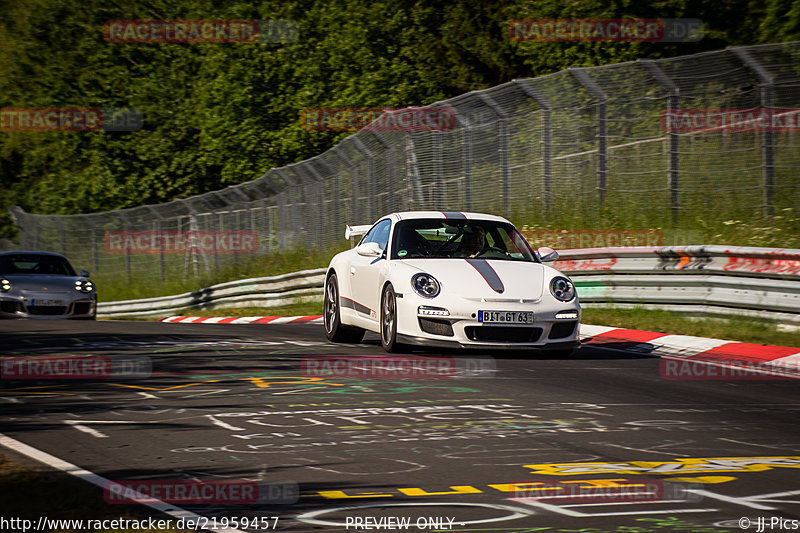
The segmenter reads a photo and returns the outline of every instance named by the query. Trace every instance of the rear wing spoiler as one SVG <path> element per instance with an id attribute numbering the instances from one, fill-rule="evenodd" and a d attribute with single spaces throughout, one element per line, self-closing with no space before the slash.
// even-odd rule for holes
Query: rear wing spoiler
<path id="1" fill-rule="evenodd" d="M 349 239 L 352 237 L 360 237 L 367 233 L 372 226 L 373 225 L 356 225 L 354 226 L 346 225 L 345 235 L 345 239 Z"/>

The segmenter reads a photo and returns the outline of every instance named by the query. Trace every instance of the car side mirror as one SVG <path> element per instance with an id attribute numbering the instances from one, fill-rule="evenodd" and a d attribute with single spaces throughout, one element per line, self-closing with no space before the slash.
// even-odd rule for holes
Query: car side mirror
<path id="1" fill-rule="evenodd" d="M 377 242 L 367 242 L 360 245 L 356 248 L 357 253 L 362 256 L 369 257 L 378 257 L 383 254 L 383 250 Z"/>
<path id="2" fill-rule="evenodd" d="M 88 278 L 90 275 L 89 271 L 87 270 L 81 270 L 79 274 L 80 274 L 80 276 Z"/>
<path id="3" fill-rule="evenodd" d="M 548 247 L 540 247 L 537 251 L 538 254 L 541 262 L 551 262 L 556 261 L 559 257 L 558 252 Z"/>

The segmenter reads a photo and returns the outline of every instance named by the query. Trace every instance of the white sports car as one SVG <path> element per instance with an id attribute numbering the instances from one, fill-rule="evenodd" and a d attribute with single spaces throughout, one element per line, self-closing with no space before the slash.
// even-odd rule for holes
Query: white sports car
<path id="1" fill-rule="evenodd" d="M 326 275 L 324 303 L 324 323 L 328 339 L 335 342 L 360 342 L 366 330 L 379 333 L 384 350 L 393 352 L 400 343 L 445 346 L 540 349 L 547 354 L 566 356 L 579 346 L 580 308 L 575 289 L 569 278 L 543 263 L 555 260 L 559 255 L 548 247 L 534 251 L 522 235 L 508 220 L 497 216 L 475 213 L 423 211 L 395 213 L 384 217 L 371 226 L 348 226 L 344 236 L 363 235 L 357 247 L 333 256 Z"/>

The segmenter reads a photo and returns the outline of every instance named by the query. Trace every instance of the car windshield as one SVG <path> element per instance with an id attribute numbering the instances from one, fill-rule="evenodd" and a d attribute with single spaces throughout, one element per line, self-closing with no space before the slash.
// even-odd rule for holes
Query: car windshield
<path id="1" fill-rule="evenodd" d="M 66 259 L 62 257 L 43 254 L 15 254 L 11 255 L 0 255 L 0 273 L 5 274 L 30 274 L 53 275 L 76 276 L 75 272 L 70 264 Z"/>
<path id="2" fill-rule="evenodd" d="M 425 219 L 410 219 L 397 222 L 392 240 L 391 259 L 432 258 L 479 258 L 539 262 L 532 248 L 517 229 L 509 223 L 483 220 Z"/>

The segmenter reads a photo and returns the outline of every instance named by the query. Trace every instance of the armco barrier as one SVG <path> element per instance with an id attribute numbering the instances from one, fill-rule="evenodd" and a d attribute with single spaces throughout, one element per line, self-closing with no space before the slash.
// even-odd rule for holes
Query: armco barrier
<path id="1" fill-rule="evenodd" d="M 601 305 L 657 307 L 700 315 L 741 315 L 776 319 L 788 324 L 800 325 L 800 250 L 705 245 L 681 247 L 641 247 L 562 250 L 554 266 L 570 275 L 577 286 L 582 305 L 589 307 Z M 321 298 L 325 269 L 314 269 L 278 276 L 242 280 L 217 285 L 182 295 L 99 304 L 99 315 L 107 317 L 132 315 L 167 316 L 185 308 L 243 307 L 252 306 L 268 307 L 290 303 L 299 298 L 311 300 Z"/>
<path id="2" fill-rule="evenodd" d="M 163 297 L 98 303 L 98 316 L 107 317 L 132 316 L 168 316 L 186 308 L 211 309 L 218 307 L 270 307 L 290 304 L 299 300 L 318 299 L 322 296 L 325 269 L 315 269 L 295 272 L 276 276 L 246 279 L 224 283 L 178 295 Z"/>

